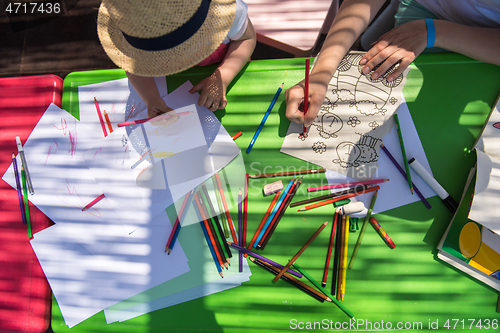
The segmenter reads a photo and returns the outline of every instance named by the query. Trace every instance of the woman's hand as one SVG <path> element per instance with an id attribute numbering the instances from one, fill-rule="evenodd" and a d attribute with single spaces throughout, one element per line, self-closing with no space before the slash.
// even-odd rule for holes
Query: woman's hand
<path id="1" fill-rule="evenodd" d="M 318 79 L 315 74 L 311 74 L 309 82 L 309 105 L 305 116 L 303 112 L 304 108 L 303 107 L 305 93 L 304 88 L 304 81 L 297 84 L 286 90 L 285 94 L 287 107 L 286 110 L 286 117 L 292 121 L 299 124 L 304 124 L 304 126 L 309 127 L 315 119 L 325 98 L 328 82 L 325 83 Z"/>
<path id="2" fill-rule="evenodd" d="M 398 77 L 415 59 L 426 47 L 427 43 L 427 30 L 425 20 L 416 20 L 404 24 L 393 29 L 380 37 L 378 41 L 374 42 L 371 49 L 364 55 L 360 61 L 360 65 L 364 65 L 363 69 L 363 73 L 367 74 L 373 71 L 371 78 L 376 79 L 382 75 L 395 64 L 400 63 L 396 70 L 388 76 L 387 80 L 391 81 Z"/>

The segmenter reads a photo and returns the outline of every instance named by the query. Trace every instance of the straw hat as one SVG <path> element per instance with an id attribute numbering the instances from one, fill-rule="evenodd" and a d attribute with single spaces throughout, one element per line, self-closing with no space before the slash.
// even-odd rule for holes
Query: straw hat
<path id="1" fill-rule="evenodd" d="M 215 51 L 227 36 L 235 17 L 236 7 L 236 0 L 103 0 L 99 10 L 97 25 L 99 38 L 106 53 L 115 64 L 128 72 L 141 76 L 164 76 L 180 72 L 196 65 Z"/>

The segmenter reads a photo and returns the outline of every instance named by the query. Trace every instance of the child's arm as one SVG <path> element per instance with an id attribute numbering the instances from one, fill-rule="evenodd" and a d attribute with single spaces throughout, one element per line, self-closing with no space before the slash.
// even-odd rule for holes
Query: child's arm
<path id="1" fill-rule="evenodd" d="M 352 45 L 365 29 L 385 2 L 385 0 L 344 0 L 330 28 L 326 38 L 309 77 L 309 106 L 305 118 L 299 107 L 304 99 L 304 83 L 303 81 L 288 89 L 285 94 L 287 102 L 286 117 L 294 122 L 308 126 L 314 121 L 325 98 L 327 87 L 338 65 Z"/>
<path id="2" fill-rule="evenodd" d="M 173 109 L 167 106 L 165 102 L 160 96 L 159 92 L 153 77 L 147 77 L 139 76 L 126 72 L 127 76 L 130 82 L 135 89 L 138 93 L 142 100 L 146 103 L 147 107 L 147 111 L 148 117 L 155 117 L 159 115 L 167 112 L 173 110 Z"/>
<path id="3" fill-rule="evenodd" d="M 359 63 L 364 64 L 363 73 L 369 73 L 371 69 L 381 63 L 380 67 L 371 75 L 374 79 L 386 72 L 391 66 L 401 60 L 398 69 L 388 77 L 388 82 L 402 73 L 417 56 L 426 48 L 427 40 L 427 28 L 424 20 L 415 20 L 407 23 L 393 29 L 379 38 Z M 473 27 L 442 20 L 433 20 L 435 27 L 435 41 L 434 46 L 442 48 L 465 55 L 484 62 L 500 65 L 500 29 Z"/>
<path id="4" fill-rule="evenodd" d="M 225 108 L 227 104 L 226 93 L 227 87 L 247 62 L 254 50 L 256 43 L 256 36 L 254 27 L 249 19 L 247 27 L 243 35 L 238 40 L 230 41 L 228 50 L 224 59 L 220 65 L 211 76 L 203 80 L 192 88 L 189 92 L 193 93 L 202 89 L 199 99 L 198 104 L 206 107 L 212 111 Z"/>

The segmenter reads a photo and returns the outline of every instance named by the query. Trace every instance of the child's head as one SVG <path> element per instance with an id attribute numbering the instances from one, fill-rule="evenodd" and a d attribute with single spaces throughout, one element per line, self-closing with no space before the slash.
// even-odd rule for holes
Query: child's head
<path id="1" fill-rule="evenodd" d="M 98 33 L 100 41 L 106 53 L 116 65 L 133 74 L 141 76 L 164 76 L 180 72 L 194 66 L 206 58 L 219 47 L 225 38 L 234 20 L 236 9 L 236 0 L 103 0 L 99 10 L 98 21 Z"/>

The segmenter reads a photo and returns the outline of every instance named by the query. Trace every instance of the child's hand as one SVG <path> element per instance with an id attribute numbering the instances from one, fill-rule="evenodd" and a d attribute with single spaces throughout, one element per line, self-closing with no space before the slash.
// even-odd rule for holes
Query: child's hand
<path id="1" fill-rule="evenodd" d="M 168 107 L 163 99 L 158 96 L 159 97 L 149 101 L 146 101 L 147 107 L 147 111 L 148 117 L 155 117 L 165 113 L 173 110 L 172 108 Z"/>
<path id="2" fill-rule="evenodd" d="M 226 88 L 223 83 L 219 69 L 216 69 L 214 73 L 209 77 L 203 80 L 192 88 L 189 93 L 194 93 L 200 90 L 202 90 L 198 101 L 198 105 L 207 107 L 210 111 L 215 111 L 218 109 L 223 109 L 227 106 L 226 92 Z"/>

